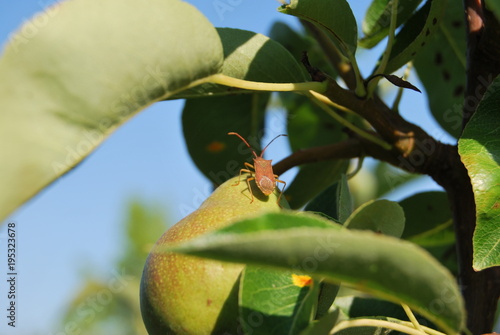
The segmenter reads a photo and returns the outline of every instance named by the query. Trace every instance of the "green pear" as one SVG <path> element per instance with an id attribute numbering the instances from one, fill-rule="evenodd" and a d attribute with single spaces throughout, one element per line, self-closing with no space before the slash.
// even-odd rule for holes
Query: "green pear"
<path id="1" fill-rule="evenodd" d="M 289 208 L 283 196 L 278 204 L 279 191 L 277 189 L 268 196 L 263 195 L 252 180 L 250 184 L 254 197 L 253 201 L 245 179 L 247 175 L 242 175 L 239 183 L 240 178 L 236 177 L 227 181 L 216 189 L 197 210 L 180 221 L 165 232 L 152 249 L 147 259 L 142 277 L 140 293 L 141 303 L 141 311 L 145 325 L 150 335 L 183 334 L 197 335 L 212 334 L 237 335 L 239 326 L 238 317 L 238 289 L 239 277 L 244 265 L 203 259 L 192 256 L 161 252 L 158 250 L 167 245 L 190 239 L 210 231 L 229 225 L 238 220 L 265 212 L 281 210 L 279 206 Z"/>

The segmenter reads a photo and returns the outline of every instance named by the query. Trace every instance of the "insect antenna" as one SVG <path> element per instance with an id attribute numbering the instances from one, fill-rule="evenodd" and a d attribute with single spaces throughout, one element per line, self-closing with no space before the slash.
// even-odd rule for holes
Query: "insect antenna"
<path id="1" fill-rule="evenodd" d="M 285 134 L 282 134 L 278 135 L 267 144 L 261 152 L 261 155 L 260 156 L 262 157 L 265 151 L 273 141 L 277 139 L 278 137 L 283 136 L 288 136 Z"/>
<path id="2" fill-rule="evenodd" d="M 239 137 L 246 145 L 248 147 L 252 150 L 253 154 L 256 158 L 258 157 L 254 149 L 249 144 L 242 136 L 235 132 L 229 132 L 228 135 L 235 135 Z"/>

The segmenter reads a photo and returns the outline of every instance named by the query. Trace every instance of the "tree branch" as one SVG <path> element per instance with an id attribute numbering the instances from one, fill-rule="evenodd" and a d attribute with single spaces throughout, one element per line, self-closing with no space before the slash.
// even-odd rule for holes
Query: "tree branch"
<path id="1" fill-rule="evenodd" d="M 299 166 L 307 163 L 311 163 L 321 161 L 337 159 L 348 159 L 360 157 L 362 153 L 362 148 L 361 141 L 355 138 L 351 138 L 342 142 L 300 150 L 293 153 L 273 166 L 273 171 L 278 175 L 282 174 L 295 166 Z"/>

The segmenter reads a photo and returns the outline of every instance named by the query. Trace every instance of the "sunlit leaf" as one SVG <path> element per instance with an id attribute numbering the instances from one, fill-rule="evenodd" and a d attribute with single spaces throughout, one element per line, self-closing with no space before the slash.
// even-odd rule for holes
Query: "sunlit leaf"
<path id="1" fill-rule="evenodd" d="M 7 163 L 0 166 L 0 186 L 3 191 L 0 196 L 0 218 L 3 218 L 46 186 L 78 164 L 118 127 L 142 109 L 154 102 L 166 98 L 195 81 L 218 72 L 222 66 L 223 54 L 219 36 L 207 19 L 188 3 L 175 0 L 150 0 L 147 5 L 135 0 L 86 1 L 75 0 L 59 3 L 51 9 L 58 13 L 28 41 L 19 30 L 6 47 L 0 60 L 0 98 L 2 105 L 0 116 L 0 142 L 4 143 L 0 150 L 0 160 Z"/>
<path id="2" fill-rule="evenodd" d="M 473 242 L 474 251 L 473 256 L 473 265 L 476 270 L 480 270 L 489 267 L 500 265 L 500 126 L 500 77 L 497 77 L 492 83 L 466 127 L 459 142 L 459 152 L 471 179 L 476 205 L 476 228 L 474 233 Z"/>

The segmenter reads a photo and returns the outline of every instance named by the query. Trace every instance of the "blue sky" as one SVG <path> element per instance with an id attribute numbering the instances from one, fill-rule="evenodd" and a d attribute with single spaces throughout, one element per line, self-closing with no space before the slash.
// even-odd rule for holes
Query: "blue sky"
<path id="1" fill-rule="evenodd" d="M 119 248 L 123 230 L 121 225 L 128 200 L 136 197 L 164 206 L 165 214 L 173 224 L 183 217 L 187 211 L 194 210 L 209 193 L 210 186 L 206 179 L 198 173 L 188 156 L 182 135 L 180 115 L 182 101 L 157 103 L 134 118 L 117 131 L 78 167 L 63 177 L 9 217 L 9 221 L 16 222 L 18 231 L 19 272 L 18 327 L 14 331 L 4 323 L 3 311 L 0 315 L 0 334 L 54 334 L 59 330 L 54 327 L 62 313 L 69 298 L 83 283 L 82 270 L 100 274 L 105 279 L 112 276 L 114 262 L 120 254 Z M 246 29 L 266 34 L 274 20 L 281 20 L 297 26 L 295 19 L 276 12 L 279 2 L 272 0 L 251 1 L 247 0 L 190 0 L 216 26 Z M 0 0 L 0 43 L 3 48 L 10 34 L 24 21 L 54 1 L 12 1 Z M 418 123 L 431 133 L 441 137 L 448 142 L 452 141 L 430 120 L 423 96 L 410 93 L 405 95 L 403 102 L 404 115 L 411 121 Z M 284 157 L 287 151 L 286 141 L 276 141 L 265 154 L 276 161 Z M 0 259 L 0 304 L 3 304 L 6 288 L 3 278 L 5 261 Z M 365 52 L 361 69 L 368 73 L 377 57 Z M 361 18 L 369 1 L 351 1 L 356 16 Z M 437 189 L 434 184 L 427 182 L 419 182 L 418 189 Z M 0 239 L 0 255 L 4 256 L 5 240 Z M 402 193 L 391 195 L 395 199 L 402 197 Z M 0 230 L 0 236 L 5 233 L 5 224 Z"/>

